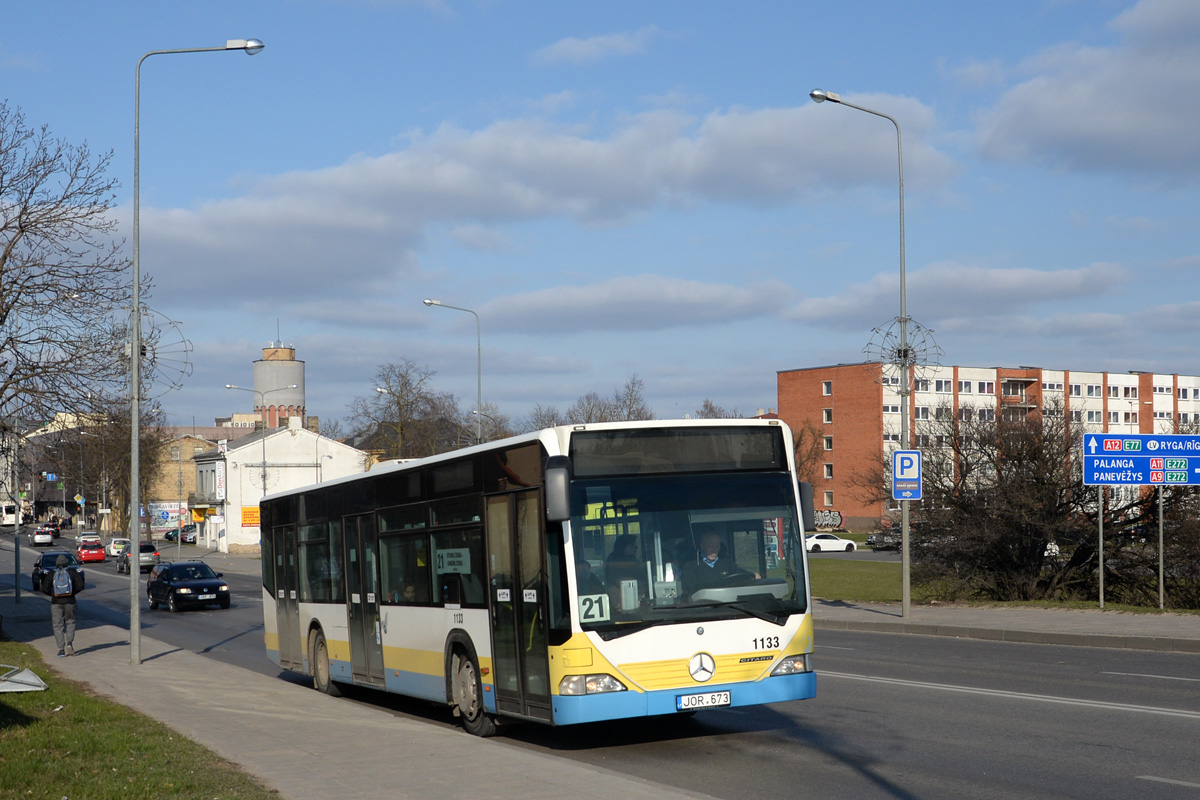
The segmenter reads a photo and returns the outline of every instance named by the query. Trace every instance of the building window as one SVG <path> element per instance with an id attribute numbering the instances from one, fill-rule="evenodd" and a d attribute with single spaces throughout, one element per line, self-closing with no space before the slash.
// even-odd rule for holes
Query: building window
<path id="1" fill-rule="evenodd" d="M 930 446 L 930 436 L 926 434 L 920 434 L 915 437 L 916 447 L 928 449 Z"/>
<path id="2" fill-rule="evenodd" d="M 960 408 L 958 417 L 960 421 L 969 422 L 974 416 L 974 409 L 968 406 Z"/>
<path id="3" fill-rule="evenodd" d="M 1200 388 L 1192 388 L 1192 399 L 1195 400 L 1200 399 Z"/>
<path id="4" fill-rule="evenodd" d="M 1138 424 L 1138 412 L 1124 412 L 1124 420 L 1125 424 Z"/>
<path id="5" fill-rule="evenodd" d="M 1069 395 L 1073 397 L 1082 397 L 1082 388 L 1081 384 L 1070 384 L 1069 389 Z"/>
<path id="6" fill-rule="evenodd" d="M 1098 424 L 1103 422 L 1103 411 L 1089 410 L 1087 413 L 1087 423 L 1096 423 Z"/>
<path id="7" fill-rule="evenodd" d="M 1071 410 L 1071 421 L 1077 423 L 1082 421 L 1082 410 Z"/>
<path id="8" fill-rule="evenodd" d="M 825 451 L 833 451 L 833 438 L 834 437 L 830 436 L 823 437 Z"/>
<path id="9" fill-rule="evenodd" d="M 1013 397 L 1024 398 L 1024 384 L 1019 382 L 1013 382 L 1007 381 L 1002 383 L 1001 387 L 1002 395 L 1008 397 Z"/>
<path id="10" fill-rule="evenodd" d="M 1183 400 L 1187 400 L 1189 396 L 1189 392 L 1188 388 L 1184 387 L 1185 388 L 1179 388 L 1178 393 L 1178 399 Z"/>
<path id="11" fill-rule="evenodd" d="M 951 394 L 953 391 L 953 381 L 949 380 L 935 380 L 935 392 L 938 393 Z"/>
<path id="12" fill-rule="evenodd" d="M 1179 414 L 1179 422 L 1184 424 L 1191 423 L 1191 416 L 1188 412 L 1184 412 Z"/>
<path id="13" fill-rule="evenodd" d="M 1109 424 L 1120 424 L 1120 412 L 1109 412 Z"/>
<path id="14" fill-rule="evenodd" d="M 1090 398 L 1099 398 L 1103 396 L 1101 384 L 1088 384 L 1086 396 Z"/>
<path id="15" fill-rule="evenodd" d="M 1134 386 L 1123 387 L 1124 390 L 1123 393 L 1124 398 L 1129 399 L 1138 399 L 1138 387 Z"/>
<path id="16" fill-rule="evenodd" d="M 1043 382 L 1043 389 L 1046 391 L 1063 391 L 1063 384 L 1060 382 Z"/>
<path id="17" fill-rule="evenodd" d="M 995 394 L 994 382 L 990 381 L 978 381 L 977 384 L 978 394 Z"/>
<path id="18" fill-rule="evenodd" d="M 995 421 L 995 410 L 988 408 L 978 409 L 978 420 L 984 422 L 991 422 Z"/>
<path id="19" fill-rule="evenodd" d="M 825 507 L 832 507 L 834 503 L 833 491 L 824 491 L 824 503 Z"/>
<path id="20" fill-rule="evenodd" d="M 900 405 L 891 405 L 885 404 L 883 407 L 883 413 L 888 414 L 900 414 Z"/>
<path id="21" fill-rule="evenodd" d="M 833 412 L 831 408 L 824 408 L 823 411 L 823 422 L 827 424 L 832 423 L 832 418 Z"/>
<path id="22" fill-rule="evenodd" d="M 884 442 L 892 442 L 899 443 L 900 437 L 898 433 L 884 433 Z"/>
<path id="23" fill-rule="evenodd" d="M 1161 394 L 1168 395 L 1172 393 L 1170 386 L 1154 386 L 1152 391 L 1156 394 Z"/>
<path id="24" fill-rule="evenodd" d="M 1111 398 L 1120 398 L 1120 386 L 1108 386 L 1108 396 Z"/>
<path id="25" fill-rule="evenodd" d="M 926 379 L 916 379 L 914 383 L 914 390 L 920 392 L 929 392 L 930 382 Z"/>
<path id="26" fill-rule="evenodd" d="M 1153 418 L 1156 420 L 1165 420 L 1169 421 L 1171 418 L 1171 413 L 1168 411 L 1153 411 Z"/>
<path id="27" fill-rule="evenodd" d="M 940 406 L 935 409 L 935 418 L 938 420 L 947 420 L 951 419 L 952 413 L 952 409 L 947 406 Z"/>
<path id="28" fill-rule="evenodd" d="M 899 376 L 884 376 L 882 379 L 882 385 L 887 386 L 900 386 L 900 381 Z"/>
<path id="29" fill-rule="evenodd" d="M 914 409 L 915 413 L 915 419 L 920 420 L 926 420 L 930 419 L 929 407 L 919 406 Z"/>
<path id="30" fill-rule="evenodd" d="M 824 478 L 829 479 L 833 478 L 833 463 L 826 463 L 823 465 L 824 471 Z"/>
<path id="31" fill-rule="evenodd" d="M 822 392 L 823 396 L 832 396 L 832 381 L 823 381 L 822 386 Z"/>
<path id="32" fill-rule="evenodd" d="M 968 380 L 969 381 L 958 381 L 958 392 L 961 394 L 968 394 L 972 393 L 972 382 Z"/>

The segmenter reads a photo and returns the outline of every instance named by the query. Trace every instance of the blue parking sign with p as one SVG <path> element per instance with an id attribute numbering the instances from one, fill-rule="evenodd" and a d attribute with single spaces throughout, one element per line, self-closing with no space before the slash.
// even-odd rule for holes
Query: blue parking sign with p
<path id="1" fill-rule="evenodd" d="M 892 475 L 892 497 L 896 500 L 920 500 L 922 496 L 921 473 L 921 451 L 898 450 L 893 452 Z"/>

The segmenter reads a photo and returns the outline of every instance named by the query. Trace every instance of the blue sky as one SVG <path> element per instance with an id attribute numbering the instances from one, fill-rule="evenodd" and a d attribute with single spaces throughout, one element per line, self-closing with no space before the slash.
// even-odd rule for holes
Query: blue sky
<path id="1" fill-rule="evenodd" d="M 141 89 L 141 269 L 155 278 L 148 305 L 181 324 L 193 347 L 194 375 L 162 402 L 175 417 L 204 424 L 252 404 L 222 387 L 251 382 L 251 363 L 278 334 L 306 363 L 308 413 L 337 420 L 355 395 L 369 395 L 376 366 L 409 358 L 434 370 L 433 386 L 475 406 L 476 323 L 469 314 L 423 306 L 426 296 L 474 310 L 481 318 L 484 401 L 517 418 L 539 404 L 564 409 L 587 391 L 607 395 L 636 374 L 657 417 L 692 414 L 705 398 L 745 413 L 776 406 L 776 371 L 861 360 L 873 331 L 899 314 L 896 130 L 885 119 L 807 97 L 817 87 L 897 118 L 903 133 L 908 314 L 933 333 L 945 364 L 1200 373 L 1200 241 L 1196 235 L 1200 150 L 1200 4 L 1183 0 L 1002 2 L 640 2 L 568 3 L 353 0 L 176 3 L 16 3 L 0 28 L 0 75 L 5 99 L 58 136 L 112 154 L 123 231 L 129 235 L 135 66 L 146 51 L 223 45 L 230 38 L 260 38 L 265 51 L 156 56 L 144 62 Z"/>

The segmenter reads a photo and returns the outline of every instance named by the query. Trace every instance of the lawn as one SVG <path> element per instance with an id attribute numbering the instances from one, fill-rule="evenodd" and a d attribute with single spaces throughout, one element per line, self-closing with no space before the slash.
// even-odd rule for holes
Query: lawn
<path id="1" fill-rule="evenodd" d="M 847 600 L 863 602 L 901 602 L 901 567 L 900 563 L 831 558 L 810 558 L 809 565 L 812 595 L 817 598 L 833 600 Z"/>
<path id="2" fill-rule="evenodd" d="M 87 687 L 62 679 L 50 671 L 36 649 L 22 642 L 0 641 L 0 663 L 31 669 L 48 685 L 47 690 L 22 693 L 0 693 L 0 798 L 88 798 L 92 800 L 163 797 L 180 798 L 278 800 L 280 794 L 265 787 L 231 763 L 158 722 L 91 693 Z"/>

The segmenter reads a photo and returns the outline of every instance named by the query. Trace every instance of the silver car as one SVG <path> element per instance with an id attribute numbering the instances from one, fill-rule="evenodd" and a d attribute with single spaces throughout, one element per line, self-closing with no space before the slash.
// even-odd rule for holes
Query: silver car
<path id="1" fill-rule="evenodd" d="M 160 562 L 160 555 L 156 546 L 151 542 L 143 541 L 139 543 L 140 551 L 138 557 L 140 572 L 148 572 Z M 130 574 L 131 570 L 130 563 L 130 549 L 126 548 L 118 557 L 117 566 L 118 573 Z"/>

